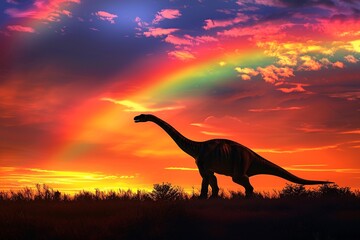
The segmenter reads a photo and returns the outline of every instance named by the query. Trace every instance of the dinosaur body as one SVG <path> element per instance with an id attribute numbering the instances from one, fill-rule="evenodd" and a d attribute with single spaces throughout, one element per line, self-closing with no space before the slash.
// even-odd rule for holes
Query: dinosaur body
<path id="1" fill-rule="evenodd" d="M 142 114 L 134 118 L 134 122 L 144 122 L 151 121 L 158 125 L 169 134 L 169 135 L 182 150 L 194 158 L 202 178 L 201 193 L 199 197 L 206 198 L 208 193 L 208 186 L 210 185 L 212 189 L 212 197 L 217 197 L 219 189 L 214 173 L 222 174 L 231 177 L 234 182 L 242 185 L 245 189 L 247 197 L 253 193 L 253 188 L 249 181 L 249 177 L 260 174 L 274 175 L 285 179 L 295 183 L 307 185 L 316 184 L 326 184 L 331 182 L 326 181 L 308 180 L 297 177 L 279 166 L 267 160 L 248 148 L 236 142 L 225 139 L 214 139 L 202 142 L 193 141 L 185 137 L 169 124 L 153 115 Z"/>

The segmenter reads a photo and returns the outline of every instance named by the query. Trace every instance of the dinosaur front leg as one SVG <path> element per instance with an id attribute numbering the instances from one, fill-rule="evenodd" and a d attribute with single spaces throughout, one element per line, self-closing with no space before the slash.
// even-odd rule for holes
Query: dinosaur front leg
<path id="1" fill-rule="evenodd" d="M 212 198 L 217 198 L 218 196 L 219 188 L 217 182 L 217 180 L 214 174 L 210 174 L 212 175 L 204 175 L 203 178 L 201 188 L 201 193 L 199 197 L 199 198 L 204 199 L 206 199 L 208 195 L 208 186 L 210 185 L 212 189 L 211 199 Z"/>
<path id="2" fill-rule="evenodd" d="M 208 194 L 208 192 L 209 178 L 206 176 L 205 176 L 202 178 L 201 191 L 199 198 L 202 199 L 206 199 Z"/>
<path id="3" fill-rule="evenodd" d="M 209 183 L 212 189 L 212 193 L 211 198 L 217 198 L 218 196 L 219 188 L 217 183 L 217 179 L 214 174 L 210 176 L 209 179 Z"/>

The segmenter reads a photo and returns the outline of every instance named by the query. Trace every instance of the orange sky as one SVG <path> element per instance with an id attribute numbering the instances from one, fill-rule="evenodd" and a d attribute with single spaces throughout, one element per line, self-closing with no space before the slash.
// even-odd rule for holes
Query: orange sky
<path id="1" fill-rule="evenodd" d="M 153 4 L 128 1 L 106 5 L 95 5 L 80 1 L 49 1 L 36 1 L 27 5 L 13 0 L 5 3 L 0 32 L 2 52 L 0 74 L 0 190 L 19 189 L 41 183 L 66 192 L 100 189 L 151 189 L 154 183 L 169 182 L 189 191 L 200 188 L 201 179 L 193 159 L 180 150 L 164 131 L 152 123 L 134 124 L 133 117 L 141 113 L 151 113 L 165 120 L 190 139 L 201 141 L 213 138 L 227 138 L 240 143 L 302 178 L 334 181 L 339 185 L 360 189 L 360 150 L 359 99 L 360 45 L 359 22 L 355 10 L 359 4 L 338 0 L 330 1 L 312 1 L 306 6 L 285 1 L 232 1 L 214 4 L 205 1 L 184 5 L 172 1 Z M 256 191 L 270 191 L 284 187 L 286 181 L 277 177 L 259 175 L 250 179 Z M 226 190 L 244 190 L 228 177 L 218 176 L 219 186 Z"/>

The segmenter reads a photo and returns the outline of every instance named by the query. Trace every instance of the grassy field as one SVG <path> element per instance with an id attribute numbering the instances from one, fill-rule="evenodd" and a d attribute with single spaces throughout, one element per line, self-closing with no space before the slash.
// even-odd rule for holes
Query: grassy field
<path id="1" fill-rule="evenodd" d="M 188 197 L 176 198 L 170 197 L 154 200 L 154 190 L 150 197 L 136 198 L 139 194 L 123 193 L 116 198 L 114 194 L 92 194 L 84 192 L 79 194 L 77 198 L 68 199 L 64 198 L 54 199 L 36 198 L 36 193 L 27 199 L 12 199 L 3 197 L 0 203 L 0 239 L 228 239 L 360 239 L 360 199 L 358 194 L 336 191 L 327 195 L 301 195 L 302 187 L 292 186 L 291 191 L 284 195 L 285 191 L 276 196 L 268 197 L 260 195 L 250 199 L 245 198 L 239 193 L 234 193 L 227 198 L 203 200 Z"/>

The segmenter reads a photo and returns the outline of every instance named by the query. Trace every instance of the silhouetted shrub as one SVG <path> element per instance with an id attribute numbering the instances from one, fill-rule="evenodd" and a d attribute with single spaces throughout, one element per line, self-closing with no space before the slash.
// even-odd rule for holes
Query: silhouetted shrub
<path id="1" fill-rule="evenodd" d="M 282 198 L 298 198 L 309 197 L 312 195 L 311 191 L 305 189 L 304 185 L 296 184 L 289 184 L 287 183 L 285 187 L 279 192 L 279 197 Z"/>
<path id="2" fill-rule="evenodd" d="M 341 198 L 348 197 L 353 198 L 351 197 L 356 197 L 355 193 L 352 192 L 350 188 L 351 187 L 340 187 L 336 184 L 323 184 L 325 185 L 321 185 L 318 190 L 317 193 L 319 197 L 336 198 Z"/>
<path id="3" fill-rule="evenodd" d="M 170 201 L 177 200 L 181 200 L 186 198 L 186 196 L 181 188 L 177 186 L 172 186 L 171 183 L 164 183 L 160 184 L 154 184 L 152 192 L 150 194 L 151 198 L 156 201 L 170 200 Z"/>

